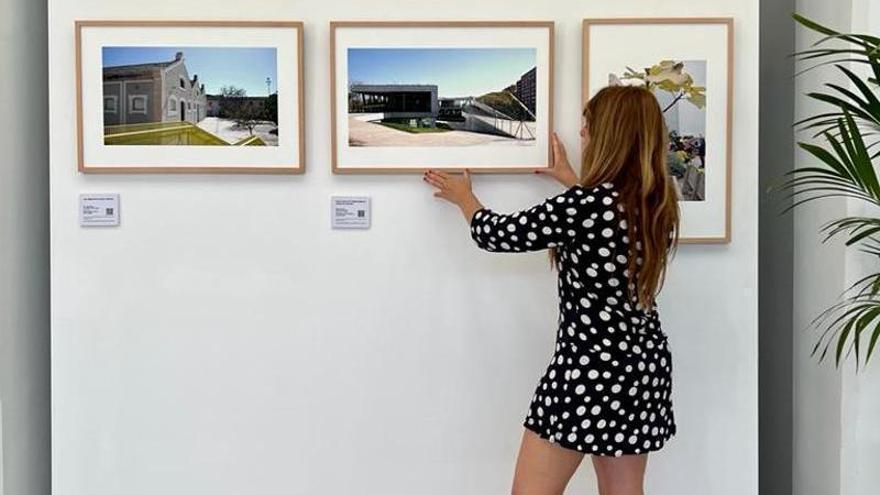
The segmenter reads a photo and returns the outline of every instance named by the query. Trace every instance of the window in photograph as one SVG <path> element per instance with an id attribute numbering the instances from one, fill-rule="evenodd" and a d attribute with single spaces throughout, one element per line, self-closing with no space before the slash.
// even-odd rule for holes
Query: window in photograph
<path id="1" fill-rule="evenodd" d="M 136 113 L 147 114 L 147 95 L 129 95 L 129 111 L 132 113 Z"/>
<path id="2" fill-rule="evenodd" d="M 118 100 L 116 95 L 104 96 L 104 112 L 107 113 L 114 113 L 114 114 L 118 112 Z"/>

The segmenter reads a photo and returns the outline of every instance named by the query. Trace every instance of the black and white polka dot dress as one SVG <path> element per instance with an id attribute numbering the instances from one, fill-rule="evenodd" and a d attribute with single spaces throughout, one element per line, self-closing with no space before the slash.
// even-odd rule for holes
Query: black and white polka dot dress
<path id="1" fill-rule="evenodd" d="M 671 399 L 671 354 L 667 337 L 661 328 L 656 305 L 646 312 L 626 291 L 632 282 L 628 279 L 629 241 L 623 206 L 617 202 L 619 194 L 611 182 L 595 187 L 575 186 L 530 208 L 511 214 L 498 214 L 487 208 L 479 209 L 471 219 L 471 235 L 480 248 L 494 252 L 525 252 L 555 248 L 560 303 L 555 352 L 535 391 L 523 425 L 549 441 L 588 454 L 615 456 L 644 453 L 659 450 L 676 431 Z"/>

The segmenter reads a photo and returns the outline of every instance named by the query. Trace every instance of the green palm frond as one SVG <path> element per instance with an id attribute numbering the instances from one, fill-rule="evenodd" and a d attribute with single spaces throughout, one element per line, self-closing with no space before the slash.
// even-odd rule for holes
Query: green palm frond
<path id="1" fill-rule="evenodd" d="M 798 145 L 822 163 L 825 167 L 807 167 L 797 168 L 787 173 L 788 179 L 777 188 L 790 190 L 787 198 L 793 198 L 794 202 L 784 211 L 790 210 L 802 204 L 819 199 L 838 196 L 860 199 L 880 207 L 880 182 L 873 166 L 871 157 L 854 119 L 844 109 L 844 118 L 837 120 L 837 134 L 823 133 L 828 147 L 801 141 Z"/>
<path id="2" fill-rule="evenodd" d="M 850 246 L 865 240 L 875 240 L 874 236 L 880 232 L 880 219 L 868 217 L 847 217 L 829 223 L 820 230 L 826 235 L 823 243 L 838 235 L 845 234 L 847 238 L 845 245 Z"/>
<path id="3" fill-rule="evenodd" d="M 837 303 L 824 311 L 812 322 L 811 326 L 824 329 L 811 351 L 811 356 L 817 356 L 821 363 L 833 349 L 835 363 L 838 367 L 845 357 L 854 355 L 857 368 L 862 364 L 862 359 L 866 365 L 874 353 L 878 339 L 880 339 L 880 292 L 880 274 L 873 274 L 855 283 Z M 863 348 L 866 339 L 867 349 Z"/>
<path id="4" fill-rule="evenodd" d="M 880 142 L 880 37 L 864 34 L 842 33 L 797 14 L 795 20 L 807 28 L 824 36 L 811 47 L 794 55 L 796 60 L 810 65 L 798 75 L 821 67 L 833 66 L 847 84 L 827 83 L 821 90 L 807 93 L 807 97 L 828 106 L 827 110 L 794 123 L 797 128 L 811 134 L 812 142 L 799 142 L 798 146 L 809 154 L 816 164 L 795 169 L 788 173 L 774 190 L 786 192 L 785 199 L 792 202 L 784 212 L 809 202 L 835 197 L 859 200 L 871 205 L 880 206 L 880 183 L 875 166 L 880 151 L 876 150 Z M 820 313 L 809 326 L 822 331 L 810 354 L 821 362 L 832 352 L 838 368 L 844 359 L 851 356 L 855 359 L 857 369 L 870 361 L 880 339 L 880 273 L 873 273 L 859 280 L 843 293 L 837 303 Z M 880 218 L 865 216 L 852 216 L 830 222 L 821 228 L 824 243 L 837 236 L 843 237 L 846 246 L 856 248 L 880 262 Z M 855 71 L 854 67 L 867 68 L 871 76 L 863 77 Z"/>
<path id="5" fill-rule="evenodd" d="M 837 84 L 829 83 L 824 85 L 832 91 L 824 92 L 811 92 L 806 96 L 831 105 L 838 110 L 806 118 L 795 124 L 805 130 L 812 129 L 819 129 L 815 137 L 822 133 L 831 131 L 836 124 L 837 120 L 844 116 L 844 111 L 848 111 L 857 121 L 860 127 L 868 130 L 880 128 L 880 100 L 875 93 L 877 88 L 872 88 L 851 70 L 842 65 L 834 65 L 853 84 L 855 91 Z"/>

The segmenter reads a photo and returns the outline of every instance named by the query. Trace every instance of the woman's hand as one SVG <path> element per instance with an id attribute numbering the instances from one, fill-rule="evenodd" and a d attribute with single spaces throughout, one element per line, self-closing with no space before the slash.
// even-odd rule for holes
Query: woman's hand
<path id="1" fill-rule="evenodd" d="M 547 175 L 555 179 L 567 188 L 574 186 L 579 182 L 577 175 L 574 171 L 567 157 L 566 150 L 559 139 L 557 134 L 553 131 L 551 139 L 551 161 L 550 168 L 536 169 L 534 173 Z"/>
<path id="2" fill-rule="evenodd" d="M 433 196 L 444 199 L 458 206 L 461 210 L 467 221 L 471 220 L 475 212 L 483 207 L 472 191 L 470 175 L 467 169 L 460 175 L 452 175 L 439 171 L 429 170 L 424 173 L 423 179 L 429 184 L 438 189 Z"/>

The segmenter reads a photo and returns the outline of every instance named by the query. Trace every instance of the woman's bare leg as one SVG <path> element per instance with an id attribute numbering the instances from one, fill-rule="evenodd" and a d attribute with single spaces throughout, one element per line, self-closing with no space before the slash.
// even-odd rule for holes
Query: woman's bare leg
<path id="1" fill-rule="evenodd" d="M 524 428 L 524 432 L 517 460 L 512 490 L 512 495 L 562 495 L 568 483 L 581 462 L 584 454 L 573 450 L 564 448 L 542 438 L 532 431 Z"/>
<path id="2" fill-rule="evenodd" d="M 592 460 L 598 482 L 600 495 L 644 495 L 644 478 L 648 454 L 641 454 L 637 455 L 626 455 L 615 457 L 592 455 Z"/>

